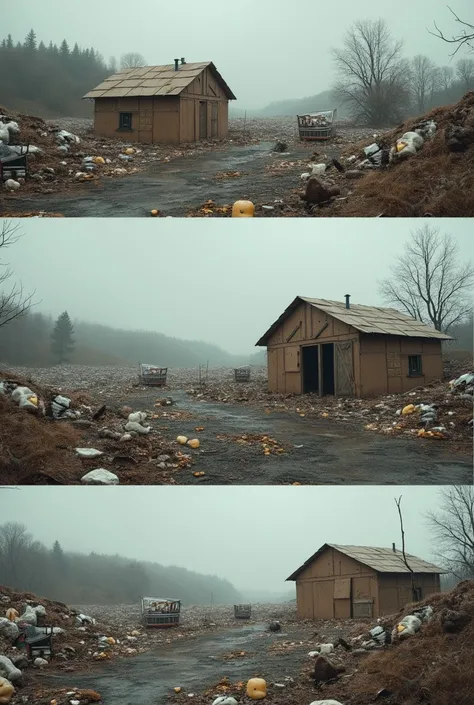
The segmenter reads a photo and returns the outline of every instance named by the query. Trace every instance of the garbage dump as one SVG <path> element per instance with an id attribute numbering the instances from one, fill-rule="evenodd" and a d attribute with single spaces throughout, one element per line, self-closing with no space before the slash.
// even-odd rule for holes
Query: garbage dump
<path id="1" fill-rule="evenodd" d="M 97 382 L 93 398 L 84 391 L 76 391 L 68 386 L 68 374 L 64 376 L 64 387 L 57 378 L 50 387 L 31 379 L 28 373 L 24 378 L 0 371 L 0 441 L 6 451 L 0 459 L 0 482 L 19 484 L 118 484 L 121 478 L 133 476 L 136 482 L 175 484 L 173 474 L 190 470 L 194 462 L 190 451 L 199 447 L 199 439 L 191 435 L 188 454 L 181 451 L 174 441 L 173 429 L 169 433 L 151 428 L 155 420 L 174 418 L 181 419 L 187 415 L 183 412 L 170 410 L 167 400 L 157 399 L 149 411 L 135 411 L 130 407 L 126 412 L 112 400 L 112 407 L 102 404 Z M 131 391 L 137 388 L 132 369 L 128 370 L 126 384 Z M 124 390 L 120 382 L 113 393 L 116 400 Z M 34 470 L 28 459 L 34 455 L 36 459 Z M 10 462 L 8 453 L 19 461 L 14 463 Z M 84 368 L 84 376 L 90 375 L 91 369 Z M 96 370 L 103 380 L 104 369 Z M 80 379 L 78 387 L 84 387 Z M 28 379 L 28 386 L 23 382 Z"/>

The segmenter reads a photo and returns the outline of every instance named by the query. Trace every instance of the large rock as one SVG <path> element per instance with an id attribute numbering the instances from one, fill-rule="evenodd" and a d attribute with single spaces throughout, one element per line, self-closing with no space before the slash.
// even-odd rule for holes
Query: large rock
<path id="1" fill-rule="evenodd" d="M 0 655 L 0 675 L 8 680 L 13 683 L 18 682 L 22 678 L 22 674 L 21 670 L 16 667 L 13 663 L 10 658 Z"/>
<path id="2" fill-rule="evenodd" d="M 338 668 L 334 666 L 323 656 L 320 656 L 316 658 L 314 667 L 313 678 L 316 683 L 326 682 L 333 679 L 337 678 L 340 673 L 344 672 L 345 668 Z"/>
<path id="3" fill-rule="evenodd" d="M 8 619 L 2 617 L 0 620 L 0 635 L 9 641 L 14 642 L 18 638 L 19 634 L 19 630 L 17 625 L 13 622 Z"/>
<path id="4" fill-rule="evenodd" d="M 453 610 L 445 609 L 441 614 L 440 619 L 442 628 L 445 633 L 455 633 L 460 631 L 470 622 L 469 616 L 463 612 L 458 612 Z"/>
<path id="5" fill-rule="evenodd" d="M 313 176 L 311 176 L 307 182 L 305 190 L 304 199 L 308 205 L 317 205 L 329 201 L 331 198 L 331 192 L 320 180 Z"/>
<path id="6" fill-rule="evenodd" d="M 81 483 L 89 485 L 119 485 L 119 480 L 118 476 L 111 472 L 107 470 L 102 468 L 98 468 L 89 472 L 81 478 Z"/>
<path id="7" fill-rule="evenodd" d="M 474 143 L 474 128 L 468 126 L 465 127 L 450 125 L 445 129 L 445 138 L 448 149 L 452 152 L 463 152 L 469 149 L 470 145 Z"/>
<path id="8" fill-rule="evenodd" d="M 27 668 L 29 664 L 28 658 L 26 654 L 22 653 L 11 657 L 11 660 L 15 667 L 21 670 Z"/>

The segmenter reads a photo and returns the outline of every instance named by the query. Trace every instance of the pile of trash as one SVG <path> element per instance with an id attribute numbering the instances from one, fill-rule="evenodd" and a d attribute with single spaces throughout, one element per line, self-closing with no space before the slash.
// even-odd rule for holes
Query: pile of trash
<path id="1" fill-rule="evenodd" d="M 174 484 L 174 472 L 192 467 L 193 445 L 183 453 L 178 444 L 152 427 L 148 421 L 171 417 L 162 399 L 158 399 L 151 410 L 134 412 L 132 408 L 112 407 L 99 403 L 83 392 L 65 392 L 61 389 L 30 381 L 26 384 L 16 375 L 0 372 L 0 442 L 2 449 L 0 460 L 0 483 L 11 484 L 116 484 L 121 483 Z"/>
<path id="2" fill-rule="evenodd" d="M 306 183 L 305 189 L 299 195 L 309 209 L 324 205 L 329 205 L 344 192 L 341 201 L 345 201 L 347 197 L 351 192 L 351 186 L 347 187 L 347 180 L 351 183 L 365 176 L 369 171 L 385 169 L 416 155 L 422 150 L 425 144 L 435 136 L 437 128 L 436 122 L 431 119 L 419 121 L 401 135 L 393 134 L 374 134 L 372 142 L 355 153 L 342 154 L 338 159 L 333 157 L 322 161 L 317 159 L 317 154 L 313 156 L 305 171 L 301 175 L 301 180 Z"/>
<path id="3" fill-rule="evenodd" d="M 357 216 L 418 217 L 429 215 L 435 217 L 469 217 L 474 215 L 474 197 L 470 188 L 474 166 L 474 92 L 469 92 L 455 105 L 435 108 L 420 118 L 409 120 L 389 133 L 376 135 L 372 143 L 368 145 L 359 144 L 360 150 L 345 151 L 342 161 L 347 173 L 355 169 L 359 176 L 367 175 L 357 183 L 353 192 L 342 205 L 337 215 L 345 217 Z"/>
<path id="4" fill-rule="evenodd" d="M 352 654 L 359 650 L 361 643 L 366 654 L 359 653 L 357 667 L 348 680 L 341 679 L 336 684 L 324 686 L 325 697 L 330 697 L 343 704 L 364 705 L 378 696 L 388 703 L 402 702 L 411 705 L 425 700 L 428 695 L 431 705 L 443 705 L 448 702 L 454 691 L 459 702 L 470 702 L 474 686 L 474 675 L 470 666 L 474 653 L 474 580 L 459 583 L 451 592 L 437 594 L 390 617 L 382 618 L 379 624 L 367 634 L 351 640 Z"/>
<path id="5" fill-rule="evenodd" d="M 372 412 L 377 412 L 379 418 L 366 425 L 367 430 L 373 430 L 396 435 L 410 435 L 424 439 L 428 439 L 472 442 L 474 389 L 474 373 L 466 373 L 448 382 L 439 382 L 401 395 L 384 397 L 381 402 L 372 405 Z M 395 410 L 395 417 L 391 423 L 387 423 L 389 414 L 393 416 L 393 400 L 407 402 Z"/>
<path id="6" fill-rule="evenodd" d="M 114 139 L 95 137 L 92 120 L 66 119 L 51 121 L 12 112 L 0 107 L 0 159 L 27 154 L 29 174 L 27 178 L 9 179 L 2 186 L 11 195 L 22 192 L 52 193 L 78 183 L 99 180 L 104 177 L 120 177 L 136 173 L 156 162 L 167 163 L 180 157 L 197 155 L 232 144 L 247 143 L 258 140 L 238 134 L 225 139 L 202 141 L 198 143 L 178 145 L 134 144 Z M 63 128 L 70 125 L 78 132 Z"/>

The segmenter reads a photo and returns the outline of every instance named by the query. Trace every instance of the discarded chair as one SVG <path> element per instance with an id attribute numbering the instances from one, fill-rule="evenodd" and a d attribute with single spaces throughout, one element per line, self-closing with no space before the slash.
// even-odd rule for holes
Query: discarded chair
<path id="1" fill-rule="evenodd" d="M 35 660 L 37 658 L 42 658 L 47 660 L 51 660 L 53 654 L 52 647 L 52 641 L 53 627 L 46 627 L 46 633 L 33 636 L 27 636 L 25 640 L 28 658 L 31 660 Z"/>
<path id="2" fill-rule="evenodd" d="M 239 604 L 234 606 L 234 619 L 250 619 L 251 615 L 251 604 Z"/>
<path id="3" fill-rule="evenodd" d="M 176 626 L 179 624 L 180 617 L 181 601 L 173 599 L 146 597 L 141 600 L 140 610 L 141 622 L 147 628 L 151 627 L 158 628 L 166 628 Z"/>
<path id="4" fill-rule="evenodd" d="M 166 386 L 168 368 L 162 368 L 162 367 L 139 363 L 139 384 L 145 386 L 151 386 L 162 387 Z"/>
<path id="5" fill-rule="evenodd" d="M 238 368 L 234 369 L 234 378 L 235 382 L 250 382 L 250 366 L 245 366 Z"/>
<path id="6" fill-rule="evenodd" d="M 0 155 L 0 181 L 4 182 L 10 179 L 17 180 L 20 178 L 26 179 L 28 175 L 28 171 L 27 158 L 28 148 L 24 147 L 26 151 L 21 154 L 14 154 L 6 156 Z"/>
<path id="7" fill-rule="evenodd" d="M 335 125 L 337 117 L 337 109 L 322 111 L 297 116 L 299 135 L 300 141 L 320 141 L 329 140 L 336 135 L 336 129 Z"/>

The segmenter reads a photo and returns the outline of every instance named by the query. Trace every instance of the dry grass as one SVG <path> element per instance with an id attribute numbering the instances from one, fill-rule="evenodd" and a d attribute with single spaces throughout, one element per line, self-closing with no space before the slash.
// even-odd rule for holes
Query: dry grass
<path id="1" fill-rule="evenodd" d="M 5 484 L 28 484 L 47 483 L 47 478 L 54 478 L 55 483 L 64 484 L 71 480 L 81 469 L 81 462 L 76 458 L 73 448 L 80 444 L 81 434 L 67 422 L 55 422 L 21 409 L 10 399 L 0 395 L 0 483 Z M 35 384 L 35 389 L 45 400 L 50 398 L 51 392 L 39 388 Z M 25 381 L 8 374 L 8 379 L 13 379 L 25 385 Z M 0 378 L 6 378 L 5 374 L 0 373 Z"/>
<path id="2" fill-rule="evenodd" d="M 423 626 L 419 634 L 380 652 L 373 653 L 360 663 L 354 676 L 344 683 L 339 683 L 325 691 L 325 697 L 332 697 L 353 705 L 364 705 L 373 700 L 378 691 L 384 688 L 393 694 L 383 701 L 388 705 L 399 703 L 406 705 L 417 705 L 424 703 L 431 705 L 446 705 L 451 702 L 461 705 L 472 705 L 474 701 L 474 670 L 472 666 L 474 655 L 474 580 L 462 582 L 451 592 L 438 594 L 428 598 L 415 606 L 432 605 L 435 611 L 432 621 Z M 467 623 L 459 632 L 450 634 L 444 633 L 442 626 L 442 616 L 448 610 L 464 613 Z M 409 605 L 397 614 L 390 622 L 395 623 L 410 611 Z"/>
<path id="3" fill-rule="evenodd" d="M 474 217 L 474 191 L 472 187 L 474 176 L 474 141 L 465 152 L 453 153 L 448 150 L 445 137 L 446 127 L 453 126 L 474 128 L 474 92 L 470 92 L 454 106 L 438 107 L 421 117 L 411 119 L 383 136 L 383 141 L 391 145 L 402 133 L 411 129 L 422 120 L 436 120 L 438 129 L 432 140 L 427 143 L 416 157 L 402 162 L 384 171 L 371 172 L 357 183 L 352 196 L 338 212 L 339 217 L 369 217 L 382 215 L 389 217 Z M 351 146 L 351 154 L 360 151 L 368 142 L 364 141 Z"/>

